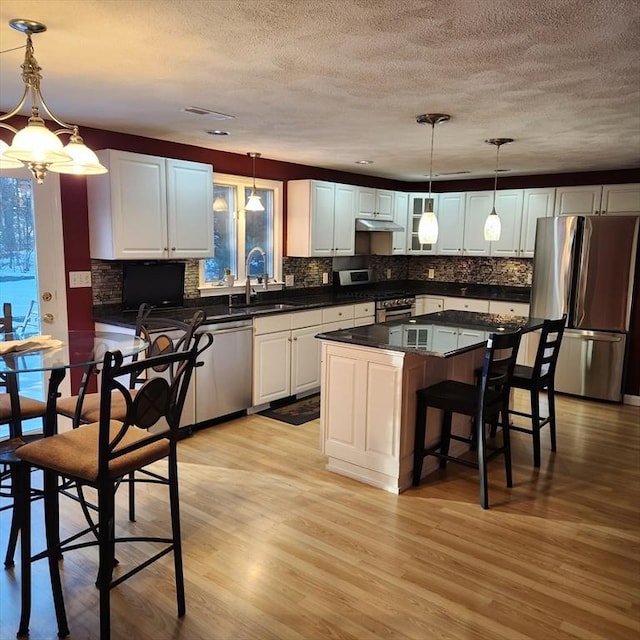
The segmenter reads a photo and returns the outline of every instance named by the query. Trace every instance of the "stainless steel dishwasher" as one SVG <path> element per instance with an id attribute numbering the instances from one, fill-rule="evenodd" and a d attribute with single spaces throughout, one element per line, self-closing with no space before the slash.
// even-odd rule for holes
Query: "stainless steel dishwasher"
<path id="1" fill-rule="evenodd" d="M 241 411 L 250 407 L 252 402 L 252 320 L 239 320 L 235 321 L 203 325 L 203 329 L 212 334 L 214 338 L 212 346 L 203 353 L 201 358 L 204 364 L 195 370 L 195 388 L 196 394 L 195 403 L 196 423 L 204 422 Z"/>

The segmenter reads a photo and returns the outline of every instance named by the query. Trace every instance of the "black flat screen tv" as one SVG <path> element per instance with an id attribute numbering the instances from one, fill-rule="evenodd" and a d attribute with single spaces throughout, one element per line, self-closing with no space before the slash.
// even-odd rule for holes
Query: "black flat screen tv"
<path id="1" fill-rule="evenodd" d="M 152 262 L 147 263 L 125 263 L 123 269 L 122 310 L 136 309 L 143 303 L 148 303 L 154 307 L 163 308 L 179 307 L 184 305 L 184 286 L 185 264 L 169 262 Z"/>

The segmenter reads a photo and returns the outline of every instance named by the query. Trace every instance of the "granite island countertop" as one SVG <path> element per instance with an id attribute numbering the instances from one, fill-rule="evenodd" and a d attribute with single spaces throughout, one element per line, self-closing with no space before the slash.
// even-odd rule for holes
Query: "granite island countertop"
<path id="1" fill-rule="evenodd" d="M 395 351 L 417 353 L 424 355 L 448 358 L 479 348 L 485 344 L 489 333 L 496 332 L 509 332 L 521 329 L 526 333 L 541 328 L 543 324 L 544 319 L 517 316 L 449 310 L 406 319 L 357 327 L 319 334 L 315 337 L 320 339 L 339 342 L 356 346 L 363 346 Z M 437 340 L 438 328 L 445 328 L 451 336 L 465 334 L 465 345 L 453 347 Z"/>

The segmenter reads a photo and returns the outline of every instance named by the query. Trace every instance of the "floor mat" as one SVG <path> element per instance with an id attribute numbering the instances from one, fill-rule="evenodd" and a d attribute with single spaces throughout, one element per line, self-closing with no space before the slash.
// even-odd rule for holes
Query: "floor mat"
<path id="1" fill-rule="evenodd" d="M 274 407 L 258 412 L 261 415 L 287 423 L 295 426 L 299 426 L 320 417 L 320 395 L 316 394 L 283 406 Z"/>

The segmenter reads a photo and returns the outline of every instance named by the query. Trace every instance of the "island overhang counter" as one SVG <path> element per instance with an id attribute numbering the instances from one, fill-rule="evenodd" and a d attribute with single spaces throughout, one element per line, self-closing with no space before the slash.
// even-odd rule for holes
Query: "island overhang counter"
<path id="1" fill-rule="evenodd" d="M 541 328 L 543 319 L 457 311 L 446 311 L 407 319 L 317 334 L 322 343 L 321 409 L 320 415 L 322 452 L 327 456 L 328 470 L 398 494 L 410 486 L 413 463 L 416 399 L 417 390 L 448 378 L 473 384 L 475 370 L 481 366 L 489 333 L 522 330 L 526 333 Z M 454 416 L 453 433 L 468 435 L 471 421 L 463 416 Z M 430 431 L 427 435 L 427 445 L 436 444 L 441 433 L 431 426 L 440 424 L 439 416 L 429 418 Z M 423 477 L 435 470 L 438 462 L 425 461 Z M 464 443 L 453 442 L 451 455 L 458 455 L 464 451 Z"/>

